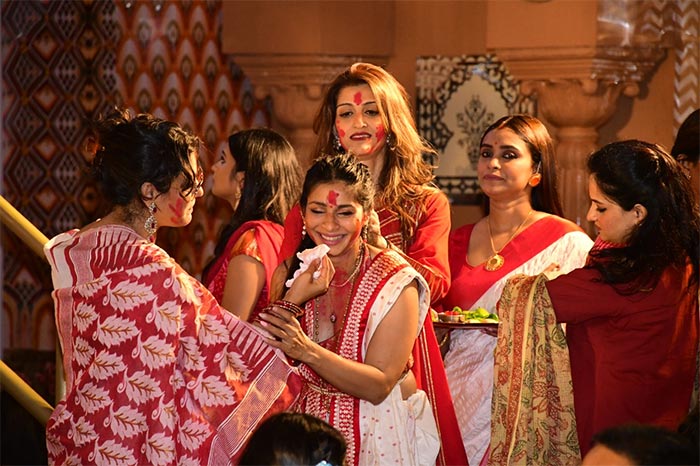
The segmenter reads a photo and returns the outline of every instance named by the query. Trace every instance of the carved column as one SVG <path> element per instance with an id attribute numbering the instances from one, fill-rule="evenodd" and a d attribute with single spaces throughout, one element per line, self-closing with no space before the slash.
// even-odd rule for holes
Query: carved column
<path id="1" fill-rule="evenodd" d="M 264 55 L 235 55 L 234 59 L 251 79 L 257 99 L 270 96 L 272 103 L 273 126 L 288 138 L 296 150 L 300 163 L 304 169 L 308 168 L 312 159 L 311 150 L 316 138 L 312 128 L 313 120 L 320 105 L 326 85 L 339 73 L 360 58 L 347 56 L 308 56 L 282 55 L 278 56 Z"/>
<path id="2" fill-rule="evenodd" d="M 587 193 L 588 179 L 585 163 L 587 156 L 598 148 L 598 130 L 612 115 L 616 108 L 618 98 L 621 93 L 631 97 L 637 94 L 639 88 L 633 84 L 624 84 L 609 80 L 587 79 L 546 80 L 525 81 L 521 87 L 523 94 L 536 96 L 540 116 L 557 129 L 555 136 L 557 143 L 556 151 L 559 167 L 559 185 L 565 216 L 586 229 L 592 234 L 592 228 L 586 221 L 586 215 L 589 205 Z"/>
<path id="3" fill-rule="evenodd" d="M 320 105 L 326 85 L 340 72 L 356 61 L 369 61 L 379 65 L 385 64 L 393 49 L 394 25 L 394 2 L 374 2 L 371 14 L 351 0 L 339 0 L 331 2 L 320 0 L 308 0 L 302 3 L 259 0 L 254 2 L 226 1 L 221 4 L 225 27 L 222 31 L 222 51 L 233 58 L 251 80 L 258 98 L 270 96 L 272 102 L 273 126 L 288 137 L 295 148 L 303 167 L 307 168 L 312 157 L 311 151 L 315 138 L 312 127 L 313 119 Z M 349 27 L 361 27 L 362 33 L 349 34 Z"/>
<path id="4" fill-rule="evenodd" d="M 498 54 L 515 78 L 521 81 L 521 92 L 536 97 L 539 116 L 553 126 L 557 157 L 560 169 L 560 188 L 565 216 L 578 224 L 590 234 L 594 235 L 593 226 L 585 220 L 589 205 L 587 171 L 585 165 L 587 156 L 598 148 L 599 129 L 615 113 L 619 96 L 636 97 L 639 92 L 638 83 L 642 82 L 663 56 L 664 50 L 659 48 L 579 47 L 557 49 L 541 48 L 499 50 Z"/>

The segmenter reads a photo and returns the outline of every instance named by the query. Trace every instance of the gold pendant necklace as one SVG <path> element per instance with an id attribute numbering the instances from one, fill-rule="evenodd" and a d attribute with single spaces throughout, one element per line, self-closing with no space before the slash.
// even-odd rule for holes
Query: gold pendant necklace
<path id="1" fill-rule="evenodd" d="M 523 221 L 500 249 L 496 250 L 493 240 L 490 224 L 490 214 L 487 218 L 487 225 L 491 247 L 493 254 L 485 261 L 484 269 L 488 271 L 497 271 L 504 265 L 505 261 L 504 257 L 500 253 L 520 231 L 526 223 L 530 216 L 535 210 L 531 210 Z"/>

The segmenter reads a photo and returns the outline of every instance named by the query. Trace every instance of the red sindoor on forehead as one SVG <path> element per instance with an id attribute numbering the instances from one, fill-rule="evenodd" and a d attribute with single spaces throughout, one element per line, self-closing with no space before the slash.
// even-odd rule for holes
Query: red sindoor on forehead
<path id="1" fill-rule="evenodd" d="M 337 206 L 337 201 L 339 194 L 338 192 L 332 190 L 328 192 L 327 200 L 328 204 L 332 206 Z"/>
<path id="2" fill-rule="evenodd" d="M 362 93 L 358 91 L 354 95 L 354 102 L 356 105 L 360 105 L 362 102 Z"/>

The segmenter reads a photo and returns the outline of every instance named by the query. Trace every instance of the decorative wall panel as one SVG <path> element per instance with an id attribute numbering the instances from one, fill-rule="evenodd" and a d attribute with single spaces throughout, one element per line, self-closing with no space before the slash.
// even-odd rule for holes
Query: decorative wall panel
<path id="1" fill-rule="evenodd" d="M 251 85 L 235 63 L 222 59 L 219 42 L 221 2 L 209 0 L 155 1 L 59 1 L 13 0 L 2 2 L 3 143 L 3 196 L 47 236 L 81 226 L 98 217 L 100 201 L 94 186 L 84 179 L 86 123 L 116 105 L 178 121 L 203 139 L 206 144 L 200 155 L 206 174 L 217 153 L 224 148 L 227 135 L 234 130 L 269 125 L 269 103 L 253 97 Z M 3 280 L 3 300 L 0 348 L 26 348 L 54 351 L 55 340 L 49 266 L 10 232 L 2 228 Z M 192 224 L 183 230 L 163 229 L 157 241 L 193 274 L 198 275 L 212 250 L 221 223 L 228 220 L 230 208 L 209 194 L 210 181 L 206 182 L 206 195 L 197 202 Z"/>
<path id="2" fill-rule="evenodd" d="M 479 189 L 476 177 L 476 164 L 478 159 L 480 138 L 484 130 L 492 123 L 503 116 L 516 113 L 534 113 L 534 101 L 520 95 L 518 83 L 512 78 L 501 61 L 492 55 L 447 57 L 439 56 L 418 57 L 417 62 L 416 87 L 417 99 L 416 116 L 419 133 L 434 146 L 439 155 L 439 165 L 435 171 L 437 183 L 454 204 L 478 204 Z"/>

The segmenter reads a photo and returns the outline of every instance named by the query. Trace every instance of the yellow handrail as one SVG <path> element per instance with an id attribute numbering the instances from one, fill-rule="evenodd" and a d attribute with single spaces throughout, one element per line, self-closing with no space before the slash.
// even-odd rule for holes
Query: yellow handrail
<path id="1" fill-rule="evenodd" d="M 17 210 L 2 196 L 0 196 L 0 218 L 5 225 L 12 231 L 28 246 L 40 257 L 45 258 L 43 250 L 44 245 L 49 239 L 40 231 Z"/>
<path id="2" fill-rule="evenodd" d="M 51 406 L 35 391 L 10 368 L 4 362 L 0 361 L 0 386 L 12 396 L 36 419 L 45 426 L 53 410 Z"/>
<path id="3" fill-rule="evenodd" d="M 11 369 L 4 362 L 0 361 L 0 384 L 29 412 L 45 426 L 53 408 L 42 398 Z M 0 194 L 0 220 L 28 246 L 37 255 L 46 260 L 43 249 L 49 239 L 40 231 Z M 60 348 L 57 348 L 56 357 L 56 391 L 57 401 L 63 398 L 65 390 L 65 384 L 63 379 L 62 362 L 60 354 Z"/>

